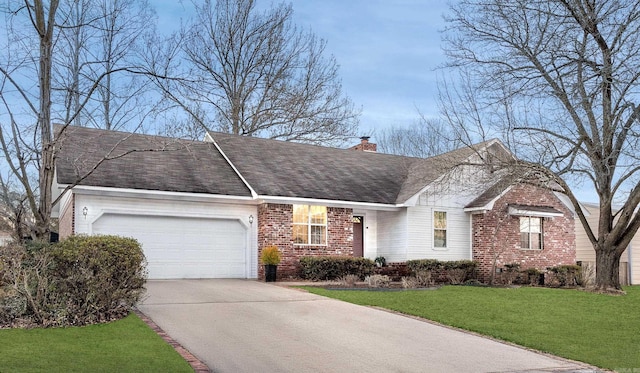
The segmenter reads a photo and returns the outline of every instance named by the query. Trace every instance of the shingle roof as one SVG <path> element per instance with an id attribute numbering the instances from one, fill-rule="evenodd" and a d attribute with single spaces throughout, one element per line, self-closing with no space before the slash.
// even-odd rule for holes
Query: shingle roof
<path id="1" fill-rule="evenodd" d="M 500 179 L 472 201 L 464 207 L 467 209 L 475 209 L 482 208 L 488 205 L 493 200 L 498 197 L 512 185 L 513 185 L 513 178 L 505 177 Z"/>
<path id="2" fill-rule="evenodd" d="M 224 133 L 210 132 L 210 135 L 257 194 L 267 196 L 293 197 L 388 204 L 395 204 L 398 193 L 412 165 L 418 159 L 384 154 L 332 148 L 251 137 L 242 137 Z"/>
<path id="3" fill-rule="evenodd" d="M 64 131 L 57 145 L 56 171 L 58 184 L 72 184 L 89 171 L 105 156 L 114 157 L 127 154 L 118 158 L 105 161 L 92 173 L 78 184 L 82 185 L 181 192 L 202 193 L 241 196 L 251 196 L 250 191 L 211 143 L 179 140 L 165 137 L 135 134 L 69 126 Z M 62 127 L 56 126 L 56 134 Z"/>
<path id="4" fill-rule="evenodd" d="M 307 198 L 389 204 L 399 204 L 403 203 L 453 167 L 472 155 L 476 150 L 466 147 L 434 157 L 424 159 L 369 152 L 324 147 L 266 139 L 239 136 L 216 132 L 208 132 L 238 170 L 259 195 Z M 489 142 L 478 144 L 475 148 L 484 146 Z"/>
<path id="5" fill-rule="evenodd" d="M 240 174 L 259 196 L 319 199 L 339 201 L 387 204 L 393 205 L 403 203 L 455 166 L 474 154 L 474 149 L 466 147 L 434 157 L 425 159 L 343 149 L 210 132 L 210 136 Z M 249 189 L 213 143 L 208 142 L 180 140 L 164 137 L 101 130 L 79 127 L 67 127 L 60 139 L 56 164 L 58 184 L 73 184 L 107 154 L 114 156 L 130 153 L 104 162 L 86 178 L 80 181 L 80 185 L 241 196 L 252 196 Z M 476 148 L 488 145 L 482 142 Z"/>

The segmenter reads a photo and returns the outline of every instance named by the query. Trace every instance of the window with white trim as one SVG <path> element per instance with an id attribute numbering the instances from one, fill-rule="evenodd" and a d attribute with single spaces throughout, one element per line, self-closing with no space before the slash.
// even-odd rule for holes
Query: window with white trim
<path id="1" fill-rule="evenodd" d="M 295 244 L 312 245 L 326 245 L 327 239 L 327 208 L 323 206 L 297 205 L 293 205 L 293 240 Z"/>
<path id="2" fill-rule="evenodd" d="M 433 239 L 434 248 L 447 248 L 447 213 L 443 211 L 434 211 L 433 221 L 434 235 L 433 233 L 434 241 Z"/>
<path id="3" fill-rule="evenodd" d="M 542 250 L 543 246 L 543 218 L 537 217 L 522 216 L 520 219 L 520 245 L 521 249 Z"/>

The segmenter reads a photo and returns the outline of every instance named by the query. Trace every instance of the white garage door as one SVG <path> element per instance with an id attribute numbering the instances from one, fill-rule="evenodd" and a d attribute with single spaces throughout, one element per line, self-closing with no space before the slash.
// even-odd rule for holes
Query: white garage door
<path id="1" fill-rule="evenodd" d="M 148 262 L 149 279 L 190 278 L 246 278 L 246 260 L 247 230 L 238 220 L 176 217 L 105 214 L 92 224 L 92 234 L 112 234 L 135 238 L 141 243 Z"/>

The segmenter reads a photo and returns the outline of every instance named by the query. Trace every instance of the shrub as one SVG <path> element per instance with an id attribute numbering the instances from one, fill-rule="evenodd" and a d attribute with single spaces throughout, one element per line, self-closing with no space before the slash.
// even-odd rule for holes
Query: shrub
<path id="1" fill-rule="evenodd" d="M 503 273 L 504 279 L 506 284 L 509 285 L 513 284 L 513 283 L 516 279 L 519 273 L 520 268 L 520 264 L 516 263 L 511 263 L 509 264 L 505 264 L 504 266 L 505 270 Z"/>
<path id="2" fill-rule="evenodd" d="M 402 287 L 406 289 L 413 289 L 418 287 L 419 285 L 418 281 L 416 277 L 402 277 L 401 281 L 402 283 Z"/>
<path id="3" fill-rule="evenodd" d="M 572 286 L 577 286 L 580 270 L 580 266 L 576 265 L 558 265 L 560 266 L 550 267 L 546 269 L 552 273 L 557 281 L 557 285 L 561 287 Z"/>
<path id="4" fill-rule="evenodd" d="M 58 298 L 55 292 L 55 282 L 52 278 L 51 273 L 54 263 L 50 253 L 51 248 L 49 244 L 29 247 L 18 244 L 10 244 L 0 249 L 0 266 L 2 270 L 0 274 L 0 324 L 13 324 L 16 319 L 21 318 L 24 324 L 38 324 L 46 326 L 55 323 L 50 320 L 49 313 L 58 307 Z"/>
<path id="5" fill-rule="evenodd" d="M 407 266 L 411 271 L 414 274 L 420 271 L 433 271 L 438 270 L 442 268 L 442 262 L 435 259 L 422 259 L 418 260 L 410 260 L 406 262 Z"/>
<path id="6" fill-rule="evenodd" d="M 542 272 L 535 268 L 529 268 L 521 272 L 522 282 L 523 284 L 527 284 L 533 286 L 539 285 L 541 282 Z"/>
<path id="7" fill-rule="evenodd" d="M 339 281 L 342 285 L 351 287 L 355 286 L 356 282 L 360 280 L 360 276 L 353 274 L 349 274 L 344 276 L 343 276 L 338 279 Z"/>
<path id="8" fill-rule="evenodd" d="M 581 267 L 577 277 L 577 284 L 583 287 L 588 288 L 593 286 L 595 282 L 595 265 L 588 262 L 583 262 L 580 267 Z"/>
<path id="9" fill-rule="evenodd" d="M 133 239 L 110 236 L 74 236 L 55 245 L 33 243 L 24 245 L 12 244 L 0 250 L 0 324 L 8 325 L 29 326 L 35 325 L 48 326 L 82 325 L 113 320 L 125 316 L 140 298 L 143 293 L 146 274 L 144 256 L 139 243 Z"/>
<path id="10" fill-rule="evenodd" d="M 433 282 L 431 272 L 426 270 L 420 270 L 415 273 L 415 278 L 417 282 L 418 286 L 424 287 L 428 287 L 433 285 Z"/>
<path id="11" fill-rule="evenodd" d="M 57 244 L 52 253 L 55 263 L 54 275 L 56 280 L 56 291 L 63 296 L 65 324 L 72 325 L 81 325 L 112 320 L 126 315 L 142 296 L 146 279 L 145 259 L 141 246 L 135 239 L 112 236 L 73 236 Z"/>
<path id="12" fill-rule="evenodd" d="M 352 274 L 362 278 L 373 273 L 374 263 L 369 259 L 357 257 L 321 256 L 309 256 L 300 258 L 301 274 L 302 278 L 314 281 L 329 280 L 337 279 L 346 275 Z"/>
<path id="13" fill-rule="evenodd" d="M 433 278 L 442 282 L 445 277 L 446 281 L 452 284 L 461 284 L 468 279 L 476 278 L 478 263 L 470 260 L 446 261 L 441 261 L 434 259 L 422 259 L 418 260 L 412 260 L 405 262 L 413 275 L 417 277 L 422 286 L 431 286 Z"/>
<path id="14" fill-rule="evenodd" d="M 375 275 L 366 276 L 365 281 L 369 287 L 374 288 L 385 288 L 389 287 L 390 281 L 391 283 L 389 276 L 384 275 L 380 275 L 374 274 Z"/>
<path id="15" fill-rule="evenodd" d="M 462 284 L 465 286 L 474 286 L 483 287 L 488 286 L 476 279 L 471 279 L 466 281 Z"/>
<path id="16" fill-rule="evenodd" d="M 456 285 L 464 283 L 468 279 L 474 278 L 477 270 L 478 263 L 474 261 L 468 260 L 460 260 L 456 261 L 450 261 L 442 262 L 442 266 L 445 272 L 445 276 L 446 276 L 450 283 Z"/>
<path id="17" fill-rule="evenodd" d="M 281 260 L 281 254 L 276 245 L 271 245 L 262 249 L 260 259 L 263 265 L 278 265 Z"/>

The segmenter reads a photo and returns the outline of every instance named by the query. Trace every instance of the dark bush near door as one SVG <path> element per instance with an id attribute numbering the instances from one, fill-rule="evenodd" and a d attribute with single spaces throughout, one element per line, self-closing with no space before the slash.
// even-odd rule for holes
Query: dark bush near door
<path id="1" fill-rule="evenodd" d="M 46 245 L 36 248 L 14 245 L 0 251 L 0 323 L 7 325 L 21 324 L 26 325 L 52 326 L 83 325 L 114 320 L 127 315 L 143 294 L 146 277 L 146 263 L 140 244 L 134 239 L 111 236 L 75 236 L 54 245 Z"/>
<path id="2" fill-rule="evenodd" d="M 374 262 L 369 259 L 358 257 L 319 256 L 300 257 L 301 275 L 302 278 L 314 281 L 329 280 L 333 280 L 348 275 L 358 275 L 361 279 L 373 273 L 374 269 Z"/>

